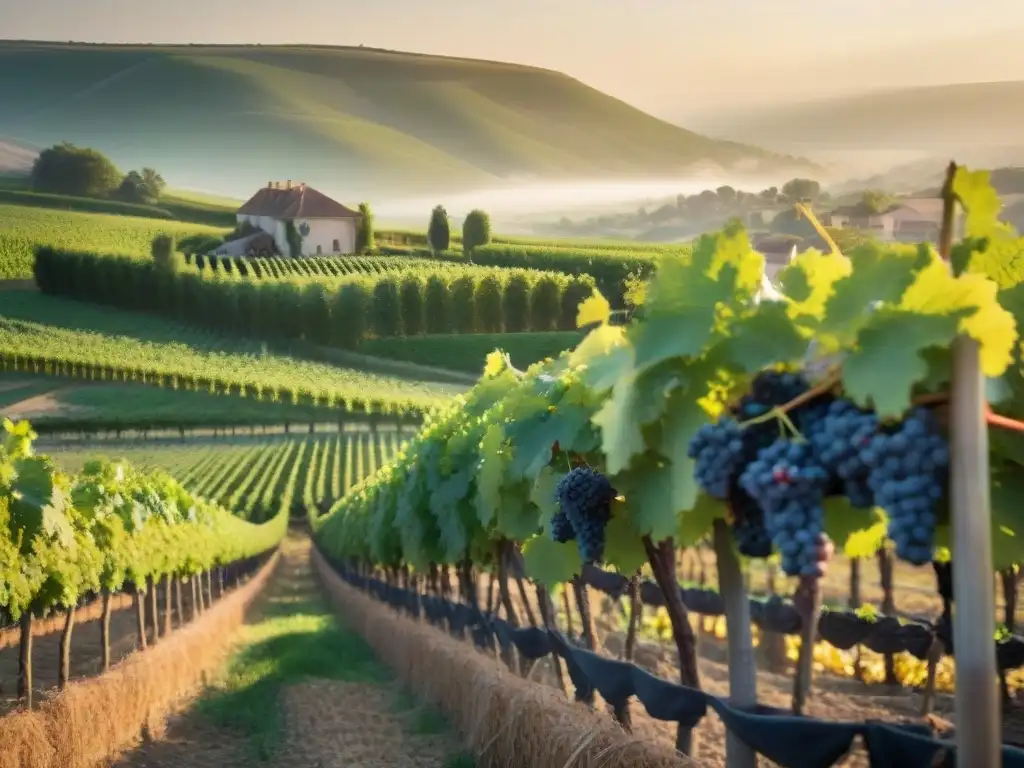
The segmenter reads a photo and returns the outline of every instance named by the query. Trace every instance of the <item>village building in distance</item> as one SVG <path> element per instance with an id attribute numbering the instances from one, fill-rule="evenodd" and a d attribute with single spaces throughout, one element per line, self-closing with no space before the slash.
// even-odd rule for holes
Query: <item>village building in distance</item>
<path id="1" fill-rule="evenodd" d="M 239 229 L 252 228 L 256 230 L 245 236 L 226 242 L 217 249 L 216 254 L 228 256 L 257 255 L 293 255 L 288 233 L 290 222 L 301 239 L 300 255 L 304 257 L 323 255 L 341 255 L 354 253 L 356 249 L 356 235 L 361 215 L 304 183 L 272 182 L 258 191 L 237 211 L 236 217 Z"/>

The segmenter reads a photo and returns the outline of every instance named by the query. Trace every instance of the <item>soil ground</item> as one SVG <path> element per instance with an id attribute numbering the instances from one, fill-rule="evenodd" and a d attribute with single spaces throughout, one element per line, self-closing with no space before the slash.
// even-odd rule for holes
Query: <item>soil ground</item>
<path id="1" fill-rule="evenodd" d="M 374 659 L 372 649 L 337 618 L 320 595 L 309 565 L 309 539 L 292 537 L 285 544 L 282 563 L 238 635 L 234 656 L 227 670 L 192 705 L 169 721 L 165 733 L 118 759 L 116 768 L 241 768 L 260 764 L 293 768 L 473 768 L 474 760 L 460 750 L 459 743 L 442 716 L 402 691 L 391 672 Z"/>

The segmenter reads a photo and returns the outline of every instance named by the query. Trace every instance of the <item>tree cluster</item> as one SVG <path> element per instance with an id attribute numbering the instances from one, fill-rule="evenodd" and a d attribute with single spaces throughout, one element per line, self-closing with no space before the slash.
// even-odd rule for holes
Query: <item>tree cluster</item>
<path id="1" fill-rule="evenodd" d="M 166 183 L 161 174 L 152 168 L 143 168 L 139 171 L 133 170 L 124 175 L 108 157 L 94 149 L 81 147 L 68 142 L 64 142 L 42 151 L 35 161 L 29 177 L 34 190 L 41 192 L 81 197 L 114 198 L 133 203 L 155 203 L 166 188 Z"/>
<path id="2" fill-rule="evenodd" d="M 564 216 L 556 226 L 556 230 L 564 234 L 585 235 L 598 235 L 611 230 L 661 227 L 688 223 L 705 227 L 709 225 L 718 226 L 731 218 L 739 218 L 752 227 L 763 227 L 765 220 L 764 211 L 799 202 L 817 202 L 827 200 L 828 195 L 822 191 L 820 183 L 812 179 L 794 178 L 784 184 L 781 190 L 775 186 L 768 187 L 756 193 L 738 190 L 727 184 L 690 195 L 678 194 L 674 202 L 667 202 L 651 210 L 644 206 L 631 213 L 607 214 L 589 218 L 577 224 Z"/>

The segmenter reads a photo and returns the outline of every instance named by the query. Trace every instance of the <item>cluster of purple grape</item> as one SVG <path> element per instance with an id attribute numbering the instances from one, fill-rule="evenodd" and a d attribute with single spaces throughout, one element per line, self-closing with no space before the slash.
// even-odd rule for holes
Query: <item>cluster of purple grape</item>
<path id="1" fill-rule="evenodd" d="M 741 426 L 740 422 L 761 416 L 807 391 L 810 385 L 803 378 L 793 373 L 767 371 L 758 375 L 752 383 L 751 391 L 736 404 L 730 415 L 714 423 L 703 426 L 691 441 L 688 452 L 695 461 L 695 477 L 703 489 L 713 497 L 728 502 L 732 517 L 732 527 L 739 551 L 747 557 L 763 558 L 771 555 L 772 539 L 766 527 L 765 514 L 761 507 L 738 482 L 745 467 L 755 461 L 760 451 L 772 445 L 778 434 L 777 425 L 772 421 Z"/>
<path id="2" fill-rule="evenodd" d="M 551 535 L 555 541 L 561 543 L 575 540 L 583 561 L 589 563 L 601 561 L 604 551 L 606 526 L 611 517 L 611 504 L 617 494 L 604 475 L 589 467 L 578 467 L 573 469 L 560 480 L 556 490 L 556 497 L 560 511 L 552 518 Z"/>
<path id="3" fill-rule="evenodd" d="M 821 576 L 832 547 L 824 531 L 824 501 L 828 496 L 844 495 L 855 508 L 883 507 L 889 517 L 888 533 L 900 558 L 919 566 L 933 559 L 938 507 L 944 495 L 949 460 L 948 448 L 930 411 L 916 409 L 896 426 L 883 426 L 874 413 L 858 407 L 851 401 L 828 394 L 817 396 L 789 411 L 789 418 L 802 433 L 803 438 L 779 438 L 776 420 L 743 424 L 809 391 L 808 383 L 793 373 L 764 372 L 755 379 L 752 388 L 727 417 L 702 428 L 689 444 L 689 456 L 695 460 L 695 479 L 709 495 L 728 502 L 733 516 L 733 529 L 741 553 L 753 557 L 766 557 L 774 547 L 781 555 L 783 569 L 790 575 Z"/>
<path id="4" fill-rule="evenodd" d="M 782 568 L 789 575 L 807 576 L 824 576 L 824 564 L 820 555 L 829 542 L 824 533 L 824 501 L 830 480 L 830 474 L 816 458 L 809 442 L 796 442 L 780 439 L 767 448 L 759 452 L 758 456 L 744 471 L 740 480 L 742 486 L 764 511 L 767 531 L 780 554 Z"/>
<path id="5" fill-rule="evenodd" d="M 933 559 L 937 509 L 944 496 L 948 477 L 949 453 L 947 442 L 940 433 L 934 416 L 928 410 L 916 409 L 909 414 L 894 432 L 873 435 L 860 452 L 860 459 L 869 469 L 867 482 L 876 502 L 889 515 L 888 536 L 895 543 L 897 556 L 915 565 L 924 565 Z"/>

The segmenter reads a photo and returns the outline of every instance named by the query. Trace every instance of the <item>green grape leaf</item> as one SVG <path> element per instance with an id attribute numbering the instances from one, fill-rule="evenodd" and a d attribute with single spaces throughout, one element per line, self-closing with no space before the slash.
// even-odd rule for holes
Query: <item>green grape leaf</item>
<path id="1" fill-rule="evenodd" d="M 953 278 L 945 264 L 936 258 L 918 274 L 916 281 L 907 290 L 900 300 L 900 309 L 932 315 L 954 316 L 959 319 L 959 331 L 969 335 L 980 343 L 981 368 L 985 375 L 991 377 L 1001 375 L 1012 361 L 1012 355 L 1017 339 L 1016 324 L 1012 314 L 998 304 L 996 284 L 982 275 L 970 273 Z"/>
<path id="2" fill-rule="evenodd" d="M 502 505 L 498 508 L 495 520 L 495 531 L 505 537 L 517 541 L 522 541 L 536 533 L 539 526 L 539 509 L 528 500 L 533 487 L 524 482 L 519 482 L 507 487 L 502 490 Z"/>
<path id="3" fill-rule="evenodd" d="M 26 554 L 31 551 L 34 538 L 40 535 L 67 543 L 73 536 L 70 526 L 63 514 L 67 503 L 64 494 L 54 481 L 54 466 L 48 458 L 35 456 L 18 459 L 15 463 L 16 474 L 11 487 L 10 520 L 13 534 L 16 539 L 20 534 L 22 554 Z"/>
<path id="4" fill-rule="evenodd" d="M 546 531 L 526 539 L 523 545 L 523 553 L 525 569 L 529 577 L 538 583 L 550 588 L 557 584 L 567 582 L 580 574 L 582 569 L 582 562 L 575 542 L 558 543 L 553 541 Z"/>
<path id="5" fill-rule="evenodd" d="M 678 524 L 675 536 L 677 546 L 681 548 L 694 546 L 708 535 L 712 530 L 714 520 L 726 516 L 726 504 L 720 500 L 714 499 L 705 493 L 700 493 L 692 509 L 684 512 L 678 516 Z"/>
<path id="6" fill-rule="evenodd" d="M 623 575 L 632 576 L 647 560 L 646 552 L 643 546 L 640 535 L 634 527 L 627 504 L 617 501 L 612 504 L 613 515 L 606 528 L 606 542 L 603 560 L 613 566 Z"/>
<path id="7" fill-rule="evenodd" d="M 918 251 L 892 250 L 873 244 L 856 249 L 849 255 L 852 271 L 849 275 L 836 281 L 832 294 L 825 303 L 825 314 L 817 332 L 835 336 L 843 344 L 853 342 L 859 330 L 871 316 L 873 302 L 888 304 L 896 303 L 915 280 L 917 273 L 931 262 L 932 257 L 926 248 Z"/>
<path id="8" fill-rule="evenodd" d="M 688 456 L 690 442 L 700 428 L 709 422 L 709 415 L 702 407 L 698 398 L 705 393 L 686 389 L 677 389 L 670 398 L 666 416 L 662 426 L 658 450 L 660 454 L 671 462 L 672 470 L 670 477 L 671 482 L 670 501 L 674 514 L 692 508 L 696 502 L 699 490 L 694 475 L 695 461 Z"/>
<path id="9" fill-rule="evenodd" d="M 676 314 L 650 315 L 630 328 L 630 336 L 635 352 L 635 367 L 640 373 L 669 360 L 698 356 L 711 338 L 716 314 L 715 303 L 707 305 L 689 308 Z"/>
<path id="10" fill-rule="evenodd" d="M 559 483 L 566 474 L 549 466 L 544 468 L 537 476 L 531 488 L 529 499 L 538 509 L 540 513 L 540 523 L 542 527 L 547 527 L 550 523 L 551 518 L 558 512 L 559 508 L 556 496 L 556 490 Z"/>
<path id="11" fill-rule="evenodd" d="M 875 555 L 885 539 L 887 527 L 887 519 L 883 510 L 875 508 L 865 510 L 853 508 L 846 497 L 828 497 L 823 504 L 825 533 L 833 540 L 837 550 L 851 557 L 870 557 Z"/>
<path id="12" fill-rule="evenodd" d="M 597 392 L 603 392 L 611 388 L 617 380 L 622 369 L 633 367 L 634 351 L 626 336 L 624 327 L 603 325 L 590 332 L 568 357 L 570 366 L 583 366 L 581 376 L 585 384 Z"/>
<path id="13" fill-rule="evenodd" d="M 961 245 L 970 249 L 968 268 L 970 272 L 979 273 L 991 278 L 1001 290 L 1011 289 L 1024 282 L 1024 238 L 1007 236 L 999 239 L 985 241 L 985 247 L 981 250 L 976 241 L 969 241 L 969 245 Z M 1019 322 L 1020 315 L 1008 306 L 1013 311 Z"/>
<path id="14" fill-rule="evenodd" d="M 731 324 L 728 338 L 720 345 L 724 358 L 740 370 L 747 372 L 755 372 L 776 363 L 788 363 L 801 359 L 807 350 L 807 341 L 801 334 L 789 316 L 787 306 L 781 302 L 762 301 L 754 312 Z"/>
<path id="15" fill-rule="evenodd" d="M 846 360 L 843 367 L 843 381 L 847 394 L 857 402 L 873 404 L 880 417 L 898 416 L 910 407 L 911 386 L 925 377 L 928 371 L 926 363 L 919 353 L 929 347 L 948 346 L 956 334 L 959 321 L 959 315 L 930 315 L 892 310 L 879 310 L 862 329 L 858 339 L 858 347 Z"/>
<path id="16" fill-rule="evenodd" d="M 578 329 L 593 324 L 608 324 L 611 312 L 610 304 L 600 292 L 595 289 L 592 295 L 581 303 L 578 308 L 576 322 Z"/>
<path id="17" fill-rule="evenodd" d="M 969 237 L 951 246 L 950 260 L 953 275 L 958 276 L 969 270 L 975 272 L 986 274 L 986 262 L 985 253 L 988 248 L 989 242 L 988 238 L 974 238 Z"/>
<path id="18" fill-rule="evenodd" d="M 458 561 L 464 557 L 468 544 L 468 535 L 461 511 L 461 504 L 448 510 L 436 518 L 440 540 L 439 542 L 448 560 L 452 562 Z"/>
<path id="19" fill-rule="evenodd" d="M 486 355 L 485 364 L 481 375 L 485 378 L 492 378 L 497 376 L 508 368 L 508 358 L 504 352 L 498 348 Z"/>
<path id="20" fill-rule="evenodd" d="M 647 453 L 627 471 L 612 477 L 612 482 L 617 491 L 625 496 L 632 518 L 632 525 L 641 536 L 648 535 L 655 541 L 660 541 L 674 535 L 677 523 L 677 509 L 673 503 L 673 475 L 675 470 L 670 463 Z"/>
<path id="21" fill-rule="evenodd" d="M 733 284 L 741 302 L 752 296 L 760 289 L 764 272 L 764 257 L 752 248 L 746 231 L 738 220 L 732 220 L 720 232 L 704 234 L 694 244 L 690 260 L 694 266 L 706 273 L 713 279 L 724 278 L 724 281 Z"/>
<path id="22" fill-rule="evenodd" d="M 634 382 L 635 398 L 637 405 L 635 412 L 635 417 L 641 425 L 652 424 L 662 418 L 670 401 L 669 395 L 681 384 L 681 373 L 678 366 L 670 362 L 650 369 L 636 377 Z"/>
<path id="23" fill-rule="evenodd" d="M 967 237 L 984 238 L 997 234 L 1007 234 L 1009 230 L 1008 226 L 999 220 L 1002 203 L 997 192 L 990 183 L 990 173 L 986 171 L 971 171 L 963 167 L 958 167 L 954 176 L 952 190 L 965 210 L 964 232 Z"/>
<path id="24" fill-rule="evenodd" d="M 998 301 L 1001 306 L 1012 314 L 1016 321 L 1018 329 L 1024 328 L 1024 281 L 1011 287 L 1000 290 L 997 297 Z M 1021 255 L 1024 256 L 1024 250 Z"/>
<path id="25" fill-rule="evenodd" d="M 75 509 L 88 519 L 92 520 L 96 517 L 98 508 L 106 501 L 106 492 L 103 486 L 95 482 L 88 482 L 77 485 L 72 491 L 72 503 Z"/>
<path id="26" fill-rule="evenodd" d="M 2 422 L 4 440 L 0 445 L 10 458 L 15 460 L 30 457 L 32 453 L 32 443 L 37 437 L 36 433 L 32 430 L 30 422 L 23 420 L 17 423 L 8 418 L 4 418 Z"/>
<path id="27" fill-rule="evenodd" d="M 631 327 L 629 334 L 635 348 L 635 369 L 640 372 L 671 359 L 699 356 L 711 337 L 721 305 L 740 305 L 759 287 L 763 258 L 751 249 L 743 228 L 731 227 L 717 235 L 702 237 L 694 249 L 690 259 L 671 254 L 663 258 L 648 285 L 643 320 Z"/>
<path id="28" fill-rule="evenodd" d="M 851 273 L 850 261 L 841 255 L 830 253 L 824 254 L 814 249 L 810 249 L 800 254 L 778 274 L 777 280 L 784 294 L 792 303 L 790 310 L 793 317 L 808 316 L 819 319 L 823 316 L 828 299 L 833 293 L 836 282 Z"/>
<path id="29" fill-rule="evenodd" d="M 431 511 L 438 516 L 445 514 L 448 509 L 453 508 L 461 501 L 468 497 L 470 487 L 475 471 L 475 467 L 466 467 L 441 481 L 431 495 L 430 500 Z"/>
<path id="30" fill-rule="evenodd" d="M 504 434 L 500 424 L 492 424 L 486 431 L 480 446 L 480 454 L 482 458 L 482 465 L 477 475 L 477 486 L 478 500 L 477 507 L 480 523 L 485 528 L 489 527 L 502 503 L 502 486 L 504 481 L 506 456 Z"/>
<path id="31" fill-rule="evenodd" d="M 635 374 L 624 372 L 613 388 L 611 395 L 600 409 L 592 418 L 593 423 L 600 428 L 606 453 L 607 472 L 612 475 L 618 474 L 627 468 L 635 456 L 644 451 L 645 445 L 640 422 L 637 415 L 639 405 L 635 383 Z"/>
<path id="32" fill-rule="evenodd" d="M 952 375 L 952 362 L 949 348 L 940 348 L 936 347 L 923 350 L 919 354 L 925 362 L 927 369 L 927 373 L 918 383 L 919 387 L 927 392 L 943 392 L 948 391 Z"/>
<path id="33" fill-rule="evenodd" d="M 571 450 L 581 432 L 590 426 L 591 408 L 564 401 L 550 409 L 546 408 L 542 415 L 507 425 L 506 429 L 512 449 L 512 460 L 509 465 L 509 473 L 515 477 L 536 477 L 541 470 L 550 463 L 552 446 L 556 441 L 564 450 Z"/>

